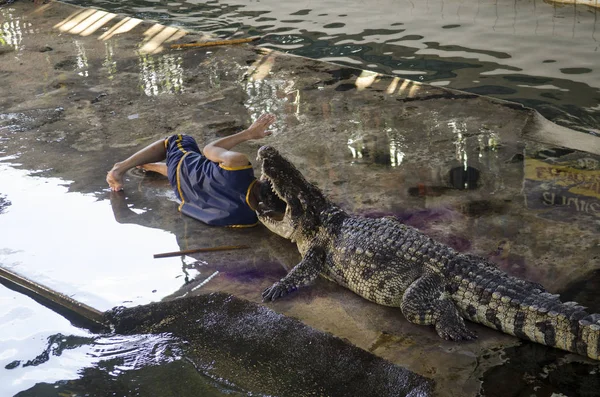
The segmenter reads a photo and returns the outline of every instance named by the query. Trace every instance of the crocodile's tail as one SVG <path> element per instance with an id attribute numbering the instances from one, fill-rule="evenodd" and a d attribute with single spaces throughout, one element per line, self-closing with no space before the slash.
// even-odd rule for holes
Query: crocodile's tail
<path id="1" fill-rule="evenodd" d="M 510 276 L 498 269 L 492 264 L 477 257 L 461 255 L 449 264 L 449 269 L 454 278 L 458 289 L 451 294 L 463 317 L 518 337 L 583 355 L 600 361 L 600 314 L 589 314 L 577 302 L 561 302 L 559 296 L 546 292 L 541 285 Z"/>

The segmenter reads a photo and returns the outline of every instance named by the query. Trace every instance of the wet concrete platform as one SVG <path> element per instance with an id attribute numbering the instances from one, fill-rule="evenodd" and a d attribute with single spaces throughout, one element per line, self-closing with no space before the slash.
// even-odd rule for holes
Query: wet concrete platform
<path id="1" fill-rule="evenodd" d="M 563 292 L 600 313 L 600 294 L 588 285 L 598 285 L 600 265 L 600 139 L 552 124 L 533 111 L 514 104 L 392 77 L 287 55 L 248 45 L 177 51 L 167 49 L 170 42 L 201 40 L 200 35 L 95 10 L 79 10 L 56 2 L 38 8 L 19 2 L 0 11 L 0 264 L 102 310 L 213 292 L 227 293 L 260 305 L 260 292 L 279 278 L 300 259 L 293 245 L 261 228 L 238 230 L 211 228 L 178 213 L 173 192 L 164 178 L 133 171 L 127 177 L 124 193 L 109 193 L 104 178 L 111 165 L 153 141 L 181 131 L 195 135 L 200 145 L 240 130 L 265 111 L 279 117 L 272 137 L 240 146 L 252 159 L 258 146 L 269 143 L 282 151 L 313 181 L 348 211 L 369 215 L 393 215 L 459 250 L 489 257 L 509 273 L 544 284 L 551 292 Z M 535 345 L 471 323 L 480 338 L 471 344 L 440 341 L 433 329 L 409 324 L 398 310 L 375 305 L 321 278 L 316 284 L 267 307 L 319 330 L 325 331 L 390 362 L 435 381 L 437 394 L 450 396 L 509 395 L 539 391 L 568 394 L 575 387 L 560 374 L 574 373 L 580 396 L 596 389 L 598 364 L 578 356 Z M 153 261 L 153 253 L 242 242 L 251 245 L 252 249 Z"/>

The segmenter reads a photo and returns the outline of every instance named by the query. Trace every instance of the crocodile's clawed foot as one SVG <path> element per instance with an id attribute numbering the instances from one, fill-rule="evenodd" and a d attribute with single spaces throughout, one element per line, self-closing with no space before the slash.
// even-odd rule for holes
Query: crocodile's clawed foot
<path id="1" fill-rule="evenodd" d="M 296 289 L 294 286 L 286 285 L 280 282 L 277 282 L 271 286 L 265 289 L 262 294 L 263 302 L 268 301 L 273 301 L 288 294 Z"/>
<path id="2" fill-rule="evenodd" d="M 440 337 L 446 340 L 455 341 L 469 341 L 477 339 L 477 334 L 473 331 L 469 330 L 464 324 L 446 324 L 442 325 L 437 323 L 435 328 L 437 332 Z"/>

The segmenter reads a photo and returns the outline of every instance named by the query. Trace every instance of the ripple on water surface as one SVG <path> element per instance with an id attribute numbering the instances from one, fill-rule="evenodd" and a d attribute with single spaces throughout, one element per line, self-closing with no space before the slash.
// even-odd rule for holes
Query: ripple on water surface
<path id="1" fill-rule="evenodd" d="M 181 362 L 183 356 L 180 342 L 167 334 L 113 335 L 98 335 L 73 326 L 64 318 L 22 294 L 0 286 L 0 380 L 3 396 L 54 396 L 63 393 L 93 393 L 97 395 L 109 395 L 116 391 L 128 392 L 144 384 L 160 387 L 159 382 L 166 384 L 165 388 L 178 389 L 174 385 L 182 382 L 184 371 L 186 381 L 196 385 L 194 390 L 206 391 L 206 396 L 238 395 L 227 392 L 228 388 L 198 373 L 193 366 L 185 361 Z M 183 393 L 179 396 L 199 395 Z"/>
<path id="2" fill-rule="evenodd" d="M 30 388 L 39 382 L 54 382 L 60 380 L 74 379 L 79 377 L 78 372 L 81 368 L 92 365 L 97 360 L 88 354 L 89 349 L 84 346 L 95 338 L 92 334 L 84 330 L 72 326 L 67 320 L 29 298 L 0 285 L 0 382 L 4 395 L 9 396 Z"/>
<path id="3" fill-rule="evenodd" d="M 354 0 L 343 2 L 336 0 L 312 1 L 300 3 L 265 0 L 258 2 L 231 0 L 206 3 L 202 2 L 160 3 L 139 0 L 127 2 L 88 0 L 82 4 L 99 6 L 133 15 L 228 37 L 232 35 L 264 35 L 262 45 L 300 55 L 327 60 L 421 81 L 443 84 L 456 88 L 516 101 L 537 109 L 545 116 L 558 123 L 592 133 L 600 133 L 600 110 L 597 105 L 600 87 L 600 71 L 597 67 L 599 9 L 585 6 L 569 7 L 532 0 L 513 2 L 477 2 L 472 4 L 459 0 L 410 1 L 383 0 L 367 6 L 364 1 Z M 546 83 L 524 85 L 507 78 L 514 75 L 546 78 Z"/>

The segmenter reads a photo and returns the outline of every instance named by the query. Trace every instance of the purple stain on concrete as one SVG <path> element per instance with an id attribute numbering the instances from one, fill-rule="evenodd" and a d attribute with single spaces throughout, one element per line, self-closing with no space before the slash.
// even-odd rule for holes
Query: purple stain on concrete
<path id="1" fill-rule="evenodd" d="M 253 283 L 262 280 L 276 280 L 285 276 L 287 272 L 281 264 L 277 262 L 263 262 L 259 264 L 253 263 L 239 263 L 234 268 L 230 268 L 220 273 L 225 277 L 229 279 L 233 279 L 240 282 L 249 283 Z"/>
<path id="2" fill-rule="evenodd" d="M 448 222 L 458 217 L 459 213 L 450 209 L 442 207 L 405 212 L 397 214 L 396 217 L 402 222 L 421 230 L 427 230 L 431 225 L 442 222 Z"/>

